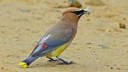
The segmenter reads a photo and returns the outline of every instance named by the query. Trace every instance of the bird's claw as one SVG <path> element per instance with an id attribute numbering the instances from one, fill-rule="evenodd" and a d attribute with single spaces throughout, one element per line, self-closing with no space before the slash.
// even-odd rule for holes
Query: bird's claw
<path id="1" fill-rule="evenodd" d="M 58 64 L 62 65 L 63 64 L 67 65 L 72 64 L 73 64 L 73 61 L 58 61 Z"/>
<path id="2" fill-rule="evenodd" d="M 60 58 L 54 59 L 56 58 L 49 58 L 48 62 L 57 62 L 57 63 L 62 65 L 63 64 L 67 65 L 72 64 L 75 62 L 71 61 Z"/>
<path id="3" fill-rule="evenodd" d="M 66 60 L 59 58 L 58 63 L 59 64 L 63 64 L 67 65 L 75 63 L 72 61 Z"/>
<path id="4" fill-rule="evenodd" d="M 48 62 L 53 62 L 57 61 L 57 59 L 49 58 Z"/>

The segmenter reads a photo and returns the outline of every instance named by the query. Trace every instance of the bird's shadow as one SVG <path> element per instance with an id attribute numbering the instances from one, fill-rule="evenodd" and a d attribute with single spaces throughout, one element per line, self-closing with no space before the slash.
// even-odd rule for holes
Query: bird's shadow
<path id="1" fill-rule="evenodd" d="M 78 64 L 74 62 L 71 64 L 65 65 L 67 64 L 59 64 L 56 62 L 47 62 L 45 63 L 40 63 L 31 65 L 30 68 L 34 68 L 45 67 L 43 68 L 51 67 L 64 66 L 69 66 L 74 64 Z"/>

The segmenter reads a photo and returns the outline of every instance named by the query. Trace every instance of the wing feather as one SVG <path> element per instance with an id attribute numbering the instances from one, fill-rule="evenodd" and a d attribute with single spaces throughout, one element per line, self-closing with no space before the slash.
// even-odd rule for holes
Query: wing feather
<path id="1" fill-rule="evenodd" d="M 34 50 L 32 51 L 31 55 L 34 56 L 42 56 L 54 50 L 58 47 L 62 45 L 63 45 L 71 40 L 72 40 L 73 33 L 72 29 L 58 29 L 61 31 L 53 30 L 50 32 L 45 34 L 38 43 Z M 43 46 L 41 46 L 45 43 L 47 46 L 46 47 L 48 48 L 43 48 Z"/>

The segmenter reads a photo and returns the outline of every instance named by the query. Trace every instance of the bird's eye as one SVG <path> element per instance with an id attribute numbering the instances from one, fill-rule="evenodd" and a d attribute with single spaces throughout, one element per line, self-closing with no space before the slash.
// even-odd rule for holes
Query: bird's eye
<path id="1" fill-rule="evenodd" d="M 84 10 L 80 10 L 78 11 L 77 11 L 72 12 L 76 14 L 77 15 L 81 15 L 79 14 L 84 13 Z"/>

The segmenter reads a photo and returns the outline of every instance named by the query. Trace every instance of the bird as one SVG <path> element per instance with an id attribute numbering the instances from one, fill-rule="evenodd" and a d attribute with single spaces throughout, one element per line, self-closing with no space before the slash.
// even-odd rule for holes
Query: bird
<path id="1" fill-rule="evenodd" d="M 70 7 L 76 7 L 81 8 L 82 6 L 82 5 L 79 1 L 75 0 L 68 0 L 69 6 Z"/>
<path id="2" fill-rule="evenodd" d="M 45 57 L 49 59 L 49 63 L 51 61 L 62 61 L 63 64 L 70 64 L 73 62 L 68 60 L 67 60 L 61 57 L 60 54 L 70 45 L 74 38 L 77 32 L 77 30 L 78 22 L 82 15 L 86 14 L 90 14 L 90 12 L 87 8 L 83 9 L 78 8 L 74 7 L 70 7 L 66 9 L 62 14 L 62 16 L 58 22 L 47 30 L 43 35 L 33 50 L 27 57 L 27 58 L 20 62 L 18 65 L 23 68 L 28 68 L 30 65 L 32 63 L 37 59 L 41 57 L 47 56 Z"/>

